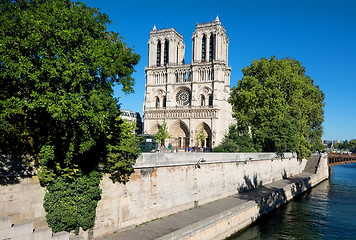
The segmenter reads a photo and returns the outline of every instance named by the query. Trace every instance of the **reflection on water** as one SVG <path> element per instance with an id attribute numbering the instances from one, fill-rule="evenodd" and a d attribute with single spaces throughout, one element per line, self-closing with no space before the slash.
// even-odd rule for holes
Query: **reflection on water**
<path id="1" fill-rule="evenodd" d="M 330 179 L 323 182 L 308 192 L 298 197 L 293 201 L 261 219 L 251 226 L 240 233 L 230 238 L 230 240 L 245 239 L 356 239 L 356 163 L 333 166 L 333 174 Z"/>

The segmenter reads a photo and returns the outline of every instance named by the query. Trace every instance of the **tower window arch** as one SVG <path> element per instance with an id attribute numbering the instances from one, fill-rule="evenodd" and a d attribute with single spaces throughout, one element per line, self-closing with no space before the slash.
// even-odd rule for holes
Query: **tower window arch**
<path id="1" fill-rule="evenodd" d="M 213 33 L 210 37 L 209 48 L 209 60 L 212 61 L 213 61 L 214 57 L 214 38 Z"/>
<path id="2" fill-rule="evenodd" d="M 205 96 L 203 95 L 201 95 L 201 106 L 205 106 Z"/>
<path id="3" fill-rule="evenodd" d="M 161 65 L 161 43 L 160 39 L 157 43 L 157 59 L 156 63 L 158 67 L 159 66 Z"/>
<path id="4" fill-rule="evenodd" d="M 156 97 L 156 105 L 155 103 L 157 109 L 158 107 L 159 109 L 160 103 L 159 97 Z"/>
<path id="5" fill-rule="evenodd" d="M 212 106 L 213 104 L 213 99 L 212 95 L 209 95 L 209 106 Z"/>
<path id="6" fill-rule="evenodd" d="M 166 40 L 164 46 L 164 65 L 167 65 L 169 61 L 169 42 L 170 41 Z"/>
<path id="7" fill-rule="evenodd" d="M 206 36 L 204 35 L 202 39 L 202 61 L 206 61 Z"/>
<path id="8" fill-rule="evenodd" d="M 166 107 L 166 97 L 164 95 L 163 100 L 163 107 Z"/>

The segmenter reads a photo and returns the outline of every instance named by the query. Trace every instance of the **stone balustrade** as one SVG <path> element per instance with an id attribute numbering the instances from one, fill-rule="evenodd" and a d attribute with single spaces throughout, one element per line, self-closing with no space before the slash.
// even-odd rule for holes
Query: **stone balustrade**
<path id="1" fill-rule="evenodd" d="M 200 108 L 172 109 L 161 109 L 149 110 L 145 111 L 145 119 L 162 119 L 160 118 L 169 119 L 174 119 L 195 118 L 204 119 L 217 118 L 217 115 L 218 109 L 208 107 L 204 108 Z"/>

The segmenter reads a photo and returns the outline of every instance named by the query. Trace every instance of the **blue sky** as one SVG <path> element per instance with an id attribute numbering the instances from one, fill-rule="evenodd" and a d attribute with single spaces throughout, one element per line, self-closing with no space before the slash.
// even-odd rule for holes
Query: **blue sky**
<path id="1" fill-rule="evenodd" d="M 136 67 L 136 73 L 132 76 L 136 79 L 135 88 L 135 94 L 126 95 L 121 92 L 119 87 L 115 87 L 115 96 L 120 98 L 122 108 L 142 113 L 143 102 L 145 87 L 145 68 L 147 64 L 147 43 L 149 39 L 149 33 L 154 25 L 159 29 L 174 27 L 184 38 L 186 49 L 186 59 L 191 60 L 191 38 L 197 22 L 206 22 L 214 20 L 218 15 L 227 32 L 230 41 L 229 50 L 229 64 L 232 68 L 231 81 L 231 86 L 235 86 L 242 77 L 241 69 L 251 64 L 252 60 L 274 55 L 278 58 L 291 57 L 301 62 L 306 68 L 306 72 L 325 93 L 325 111 L 324 134 L 323 139 L 351 139 L 356 138 L 356 1 L 349 0 L 236 0 L 172 1 L 155 1 L 83 0 L 88 6 L 100 8 L 102 13 L 106 13 L 113 22 L 108 29 L 119 33 L 128 46 L 141 56 L 141 61 Z"/>

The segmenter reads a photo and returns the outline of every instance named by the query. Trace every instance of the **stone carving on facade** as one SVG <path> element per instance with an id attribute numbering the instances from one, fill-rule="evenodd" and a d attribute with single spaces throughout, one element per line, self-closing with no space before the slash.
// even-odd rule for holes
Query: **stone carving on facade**
<path id="1" fill-rule="evenodd" d="M 216 116 L 218 111 L 217 109 L 209 108 L 205 108 L 207 109 L 201 108 L 203 109 L 198 109 L 186 110 L 182 109 L 170 110 L 156 110 L 146 111 L 145 114 L 145 118 L 148 119 L 163 119 L 161 118 L 168 119 L 178 119 L 176 118 L 183 119 L 189 119 L 194 118 L 207 119 L 216 118 Z"/>
<path id="2" fill-rule="evenodd" d="M 204 86 L 204 87 L 201 88 L 200 94 L 205 95 L 203 96 L 208 96 L 212 94 L 212 90 L 209 88 Z"/>
<path id="3" fill-rule="evenodd" d="M 191 94 L 189 89 L 185 88 L 181 88 L 177 93 L 176 95 L 176 99 L 177 105 L 182 106 L 186 106 L 190 105 L 191 101 Z"/>
<path id="4" fill-rule="evenodd" d="M 190 82 L 191 80 L 191 69 L 189 68 L 179 68 L 174 71 L 176 82 L 177 83 Z"/>
<path id="5" fill-rule="evenodd" d="M 157 92 L 156 90 L 155 96 L 161 97 L 166 96 L 165 91 L 161 89 L 160 88 Z"/>

